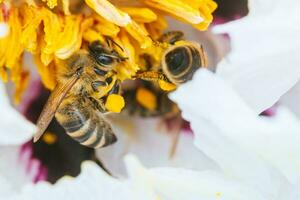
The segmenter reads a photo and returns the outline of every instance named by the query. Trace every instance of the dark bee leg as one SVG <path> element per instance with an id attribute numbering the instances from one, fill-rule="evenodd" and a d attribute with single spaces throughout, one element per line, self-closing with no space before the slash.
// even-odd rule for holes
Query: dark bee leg
<path id="1" fill-rule="evenodd" d="M 104 102 L 103 104 L 102 100 L 97 100 L 94 98 L 89 96 L 88 98 L 94 107 L 94 108 L 98 110 L 102 113 L 106 113 L 107 111 L 107 109 L 105 107 Z"/>
<path id="2" fill-rule="evenodd" d="M 120 82 L 117 80 L 114 85 L 108 93 L 108 95 L 115 94 L 120 94 Z"/>
<path id="3" fill-rule="evenodd" d="M 105 113 L 108 112 L 108 111 L 105 106 L 106 99 L 108 95 L 115 94 L 119 94 L 120 92 L 120 83 L 117 79 L 113 84 L 114 84 L 110 90 L 108 91 L 107 95 L 101 98 L 102 99 L 97 99 L 93 97 L 86 95 L 93 105 L 95 109 L 99 110 L 101 113 Z M 99 87 L 107 86 L 111 84 L 112 84 L 113 78 L 111 77 L 109 77 L 104 80 L 106 81 L 96 81 L 92 82 L 92 87 L 95 92 L 97 92 L 99 91 Z"/>
<path id="4" fill-rule="evenodd" d="M 172 32 L 168 32 L 162 35 L 159 39 L 160 42 L 165 42 L 171 44 L 173 44 L 178 41 L 182 39 L 184 35 L 183 32 L 179 31 L 170 31 Z"/>
<path id="5" fill-rule="evenodd" d="M 92 89 L 96 92 L 98 92 L 98 88 L 101 87 L 107 86 L 108 85 L 107 82 L 101 81 L 95 81 L 91 83 Z"/>
<path id="6" fill-rule="evenodd" d="M 163 88 L 162 85 L 165 85 L 164 87 L 167 85 L 167 88 L 169 89 L 165 89 L 163 90 L 172 90 L 176 88 L 176 85 L 174 83 L 170 82 L 168 78 L 162 73 L 154 71 L 147 71 L 143 72 L 137 73 L 135 77 L 133 78 L 137 78 L 148 81 L 157 81 L 162 89 L 163 89 Z"/>
<path id="7" fill-rule="evenodd" d="M 160 80 L 171 83 L 165 75 L 159 72 L 151 71 L 147 71 L 143 72 L 139 72 L 133 77 L 136 78 L 137 78 L 148 81 L 156 81 Z"/>

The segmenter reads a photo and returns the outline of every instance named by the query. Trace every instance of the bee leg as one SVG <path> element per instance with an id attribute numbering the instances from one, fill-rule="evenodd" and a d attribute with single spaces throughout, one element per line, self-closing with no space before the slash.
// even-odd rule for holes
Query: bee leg
<path id="1" fill-rule="evenodd" d="M 137 78 L 148 81 L 158 81 L 160 80 L 171 83 L 166 76 L 162 73 L 154 71 L 146 71 L 144 72 L 137 72 L 137 74 L 133 77 L 136 78 Z"/>
<path id="2" fill-rule="evenodd" d="M 113 86 L 109 92 L 108 91 L 108 95 L 115 94 L 120 94 L 121 90 L 120 87 L 120 83 L 117 79 L 117 82 L 116 80 Z"/>
<path id="3" fill-rule="evenodd" d="M 91 83 L 92 89 L 96 92 L 98 92 L 98 88 L 100 87 L 104 87 L 108 85 L 107 82 L 103 81 L 95 81 Z"/>
<path id="4" fill-rule="evenodd" d="M 95 109 L 99 110 L 101 113 L 106 113 L 107 111 L 107 109 L 105 107 L 104 102 L 103 104 L 102 100 L 98 100 L 90 96 L 88 98 L 93 105 Z"/>
<path id="5" fill-rule="evenodd" d="M 136 74 L 135 78 L 139 78 L 143 80 L 150 81 L 157 81 L 161 89 L 165 90 L 166 91 L 174 90 L 176 87 L 177 86 L 173 83 L 169 81 L 169 80 L 163 73 L 154 71 L 144 71 L 146 72 L 141 72 Z"/>

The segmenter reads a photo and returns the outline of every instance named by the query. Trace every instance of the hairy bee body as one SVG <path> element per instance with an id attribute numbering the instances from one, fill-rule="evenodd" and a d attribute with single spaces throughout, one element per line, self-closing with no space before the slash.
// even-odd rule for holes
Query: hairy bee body
<path id="1" fill-rule="evenodd" d="M 70 95 L 63 100 L 56 113 L 55 116 L 59 123 L 63 126 L 66 131 L 68 135 L 81 144 L 93 148 L 97 148 L 106 146 L 115 142 L 116 138 L 109 123 L 107 123 L 102 117 L 98 117 L 100 113 L 93 107 L 92 103 L 78 95 Z"/>
<path id="2" fill-rule="evenodd" d="M 117 140 L 109 123 L 104 118 L 104 113 L 108 112 L 105 106 L 105 102 L 108 95 L 113 94 L 117 94 L 120 92 L 119 87 L 119 82 L 115 76 L 114 67 L 119 62 L 125 60 L 109 45 L 101 44 L 98 40 L 89 45 L 88 50 L 80 50 L 72 55 L 71 57 L 65 60 L 58 61 L 59 66 L 57 73 L 57 80 L 58 84 L 51 94 L 38 120 L 38 131 L 33 141 L 38 140 L 46 129 L 54 115 L 65 130 L 69 136 L 83 145 L 94 148 L 100 148 L 112 144 Z"/>
<path id="3" fill-rule="evenodd" d="M 69 68 L 66 72 L 61 74 L 61 79 L 57 79 L 62 82 L 64 78 L 74 73 L 74 70 L 82 69 L 81 76 L 77 83 L 75 84 L 62 101 L 55 114 L 56 119 L 63 127 L 68 135 L 81 144 L 93 148 L 104 147 L 115 142 L 117 139 L 109 123 L 104 118 L 102 114 L 106 112 L 104 107 L 100 104 L 102 99 L 97 99 L 93 98 L 93 94 L 98 92 L 97 87 L 105 86 L 110 84 L 109 79 L 105 76 L 112 70 L 110 68 L 99 65 L 94 61 L 89 52 L 81 51 L 76 53 L 67 60 L 65 62 L 65 66 Z M 103 98 L 105 98 L 104 94 Z"/>

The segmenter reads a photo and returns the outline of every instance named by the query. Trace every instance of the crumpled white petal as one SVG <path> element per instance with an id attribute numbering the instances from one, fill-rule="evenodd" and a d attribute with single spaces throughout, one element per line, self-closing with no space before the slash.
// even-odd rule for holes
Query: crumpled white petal
<path id="1" fill-rule="evenodd" d="M 31 169 L 26 169 L 26 167 L 22 159 L 20 159 L 20 148 L 17 146 L 1 146 L 0 149 L 0 199 L 4 199 L 14 193 L 18 193 L 24 185 L 31 182 L 31 177 L 29 176 L 30 170 Z"/>
<path id="2" fill-rule="evenodd" d="M 298 12 L 300 8 L 300 2 L 295 0 L 279 0 L 275 1 L 253 0 L 250 3 L 250 11 L 249 15 L 240 20 L 233 21 L 223 25 L 216 26 L 213 30 L 217 33 L 229 33 L 232 43 L 232 52 L 218 66 L 217 71 L 243 98 L 257 114 L 270 107 L 299 80 L 300 74 L 300 69 L 298 65 L 300 58 L 298 55 L 300 48 L 300 42 L 298 38 L 300 33 L 300 29 L 298 25 L 300 18 Z"/>
<path id="3" fill-rule="evenodd" d="M 114 131 L 118 138 L 118 142 L 115 144 L 108 147 L 97 150 L 97 156 L 104 164 L 109 171 L 116 176 L 124 176 L 126 173 L 125 165 L 119 160 L 123 160 L 124 156 L 129 153 L 138 156 L 142 163 L 149 167 L 179 167 L 198 170 L 208 169 L 212 169 L 216 168 L 216 165 L 193 145 L 192 145 L 194 137 L 191 133 L 181 133 L 179 139 L 174 156 L 170 159 L 170 152 L 172 140 L 172 133 L 166 133 L 166 131 L 158 128 L 158 124 L 160 123 L 159 119 L 140 119 L 130 118 L 130 121 L 125 121 L 126 125 L 131 124 L 133 127 L 130 133 L 126 133 L 124 126 L 118 126 L 117 122 L 113 121 L 114 127 Z M 196 159 L 191 159 L 191 157 L 198 158 Z"/>
<path id="4" fill-rule="evenodd" d="M 124 158 L 129 175 L 129 179 L 117 179 L 109 176 L 93 162 L 89 161 L 83 162 L 81 173 L 77 178 L 64 177 L 53 185 L 45 182 L 34 185 L 27 185 L 19 194 L 15 194 L 9 198 L 5 199 L 14 200 L 25 199 L 36 200 L 43 199 L 47 200 L 66 199 L 79 200 L 83 199 L 90 200 L 95 199 L 116 200 L 120 199 L 129 200 L 155 200 L 159 199 L 174 200 L 180 200 L 184 199 L 193 200 L 208 200 L 220 198 L 226 200 L 238 199 L 241 200 L 267 200 L 260 193 L 233 179 L 226 177 L 221 173 L 216 171 L 196 171 L 179 168 L 152 168 L 148 169 L 142 166 L 135 156 L 129 155 Z"/>
<path id="5" fill-rule="evenodd" d="M 280 193 L 283 186 L 289 186 L 287 180 L 294 184 L 300 179 L 300 171 L 299 167 L 300 159 L 298 156 L 300 152 L 299 141 L 300 123 L 298 119 L 291 114 L 287 109 L 283 108 L 279 109 L 278 116 L 273 119 L 268 119 L 257 116 L 237 93 L 224 81 L 211 73 L 203 69 L 196 73 L 193 80 L 182 86 L 175 92 L 170 97 L 177 102 L 183 112 L 183 116 L 190 121 L 196 136 L 195 143 L 199 149 L 215 160 L 227 175 L 240 180 L 255 188 L 266 196 L 277 197 Z"/>
<path id="6" fill-rule="evenodd" d="M 279 102 L 279 104 L 285 105 L 287 107 L 294 113 L 298 116 L 299 119 L 300 113 L 300 106 L 299 102 L 300 98 L 300 82 L 298 81 L 296 85 L 284 95 L 281 98 Z"/>
<path id="7" fill-rule="evenodd" d="M 216 171 L 196 171 L 179 168 L 172 168 L 168 167 L 164 168 L 159 168 L 145 169 L 133 156 L 127 156 L 125 159 L 132 186 L 136 192 L 136 199 L 141 199 L 150 200 L 157 199 L 180 200 L 184 199 L 193 200 L 208 200 L 220 198 L 226 200 L 238 199 L 241 200 L 264 200 L 263 196 L 252 189 L 241 183 L 224 176 L 223 174 Z M 142 195 L 144 196 L 137 196 Z"/>
<path id="8" fill-rule="evenodd" d="M 21 193 L 13 195 L 8 199 L 23 199 L 38 200 L 42 199 L 49 200 L 70 200 L 78 200 L 87 199 L 85 200 L 103 199 L 107 200 L 114 199 L 130 199 L 130 194 L 131 192 L 128 188 L 126 181 L 122 181 L 111 177 L 104 172 L 96 163 L 89 161 L 85 161 L 82 165 L 81 173 L 77 178 L 67 177 L 67 176 L 60 179 L 56 184 L 52 185 L 46 182 L 41 182 L 35 185 L 31 184 L 24 187 Z"/>
<path id="9" fill-rule="evenodd" d="M 19 145 L 24 143 L 30 139 L 35 132 L 35 126 L 30 122 L 23 117 L 16 109 L 12 107 L 7 96 L 4 85 L 0 83 L 0 109 L 1 113 L 0 122 L 0 145 Z"/>

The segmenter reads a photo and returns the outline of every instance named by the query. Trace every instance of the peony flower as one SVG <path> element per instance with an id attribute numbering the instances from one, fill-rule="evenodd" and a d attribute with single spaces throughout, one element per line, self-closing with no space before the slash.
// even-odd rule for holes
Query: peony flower
<path id="1" fill-rule="evenodd" d="M 156 129 L 158 119 L 146 120 L 127 118 L 120 121 L 116 119 L 114 128 L 120 140 L 118 145 L 108 147 L 97 151 L 97 156 L 100 161 L 104 161 L 101 168 L 93 161 L 83 162 L 80 175 L 74 178 L 65 176 L 53 184 L 46 182 L 30 183 L 26 180 L 17 185 L 31 173 L 13 174 L 15 162 L 7 162 L 8 158 L 16 158 L 17 152 L 12 156 L 0 158 L 6 165 L 0 171 L 0 187 L 6 192 L 1 197 L 8 199 L 153 199 L 180 199 L 270 200 L 294 200 L 299 198 L 299 141 L 300 120 L 280 102 L 276 114 L 270 118 L 257 115 L 272 105 L 298 81 L 293 61 L 298 61 L 293 48 L 274 48 L 267 52 L 272 41 L 262 36 L 261 43 L 254 44 L 240 34 L 236 38 L 235 33 L 249 33 L 248 26 L 256 35 L 264 34 L 278 26 L 278 22 L 289 28 L 278 15 L 286 4 L 279 4 L 279 9 L 269 9 L 278 4 L 271 2 L 263 7 L 258 6 L 257 1 L 250 8 L 249 16 L 238 21 L 216 27 L 215 31 L 226 30 L 231 38 L 233 51 L 229 54 L 230 62 L 223 61 L 218 66 L 215 74 L 204 69 L 200 69 L 191 81 L 181 86 L 169 96 L 181 109 L 184 118 L 190 122 L 193 133 L 182 133 L 174 157 L 169 158 L 172 134 L 167 135 Z M 29 35 L 25 34 L 26 48 L 7 51 L 15 58 L 25 49 L 34 54 L 40 75 L 45 86 L 51 89 L 55 84 L 54 72 L 56 60 L 65 58 L 81 47 L 82 43 L 96 39 L 102 40 L 104 35 L 114 36 L 124 48 L 129 62 L 119 68 L 118 76 L 121 80 L 130 79 L 139 66 L 135 56 L 150 46 L 149 51 L 159 57 L 160 49 L 152 47 L 152 41 L 145 33 L 149 32 L 153 37 L 164 23 L 161 13 L 167 13 L 202 30 L 212 21 L 211 14 L 216 5 L 210 1 L 192 1 L 191 5 L 178 1 L 141 1 L 146 8 L 134 7 L 122 7 L 122 1 L 114 3 L 100 1 L 86 1 L 87 5 L 95 11 L 88 19 L 85 15 L 73 16 L 68 9 L 69 1 L 63 1 L 63 17 L 29 0 L 24 6 L 24 11 L 37 18 L 37 22 L 27 23 Z M 10 20 L 14 21 L 9 37 L 20 36 L 20 28 L 25 19 L 18 21 L 18 16 L 23 16 L 21 10 L 17 9 Z M 4 134 L 2 140 L 19 144 L 27 142 L 28 137 L 19 137 L 9 138 Z M 44 27 L 42 34 L 43 42 L 39 44 L 38 35 L 34 31 L 42 20 Z M 290 61 L 289 65 L 275 63 L 278 53 Z M 8 104 L 8 99 L 4 105 L 8 113 L 15 113 L 15 119 L 22 119 Z M 12 134 L 23 132 L 31 136 L 32 130 L 22 128 L 22 130 L 11 130 Z M 5 65 L 13 63 L 9 69 L 14 69 L 15 60 L 5 57 Z M 50 9 L 58 6 L 58 1 L 45 1 Z M 30 169 L 40 167 L 27 157 Z M 281 75 L 287 68 L 291 70 L 282 82 Z M 15 79 L 21 81 L 17 69 Z M 27 123 L 24 119 L 19 122 L 20 126 Z M 295 35 L 299 31 L 295 28 L 291 33 Z M 41 15 L 32 15 L 38 9 Z M 297 16 L 291 11 L 291 19 Z M 254 24 L 259 24 L 263 22 L 256 30 Z M 4 174 L 7 169 L 11 169 L 11 173 Z M 271 12 L 266 13 L 262 8 L 266 8 Z M 0 132 L 4 130 L 0 122 Z M 252 54 L 247 51 L 253 47 Z M 3 69 L 3 78 L 7 75 Z M 112 172 L 112 177 L 105 171 Z M 124 159 L 124 165 L 119 163 Z M 138 43 L 138 47 L 131 42 Z M 284 54 L 282 50 L 290 52 Z M 150 27 L 144 26 L 147 22 Z"/>

